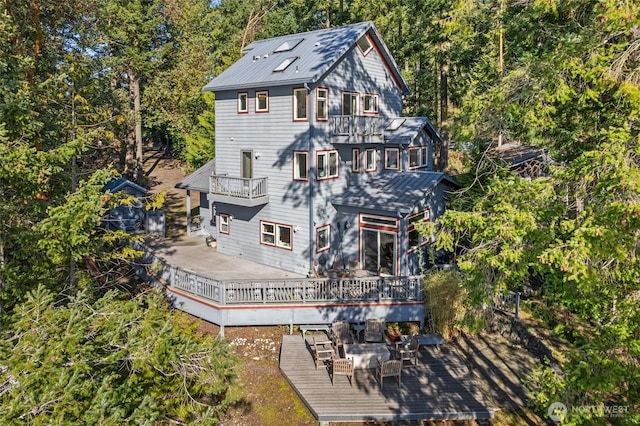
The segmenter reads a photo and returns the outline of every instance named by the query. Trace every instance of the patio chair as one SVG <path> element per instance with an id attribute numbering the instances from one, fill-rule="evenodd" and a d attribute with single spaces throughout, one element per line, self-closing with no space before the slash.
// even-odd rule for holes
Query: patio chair
<path id="1" fill-rule="evenodd" d="M 349 380 L 351 386 L 353 386 L 353 381 L 354 367 L 353 360 L 345 358 L 335 358 L 332 362 L 332 385 L 334 384 L 335 376 L 340 375 L 347 376 Z"/>
<path id="2" fill-rule="evenodd" d="M 371 342 L 382 343 L 384 340 L 384 333 L 385 327 L 384 322 L 378 319 L 368 319 L 365 321 L 364 336 L 364 342 Z"/>
<path id="3" fill-rule="evenodd" d="M 419 343 L 416 337 L 417 336 L 413 336 L 410 341 L 409 345 L 405 346 L 403 342 L 396 342 L 396 354 L 403 365 L 405 361 L 413 362 L 412 363 L 417 366 L 417 355 L 419 347 Z"/>
<path id="4" fill-rule="evenodd" d="M 339 354 L 339 348 L 345 344 L 349 344 L 354 343 L 354 339 L 352 334 L 350 330 L 350 324 L 345 321 L 337 321 L 332 324 L 331 333 L 331 337 L 336 354 Z"/>
<path id="5" fill-rule="evenodd" d="M 314 353 L 314 358 L 316 369 L 318 369 L 319 365 L 324 363 L 326 361 L 331 361 L 334 357 L 334 352 L 331 346 L 327 347 L 326 345 L 331 345 L 331 341 L 317 341 L 315 336 L 313 337 Z"/>
<path id="6" fill-rule="evenodd" d="M 398 360 L 394 360 L 382 361 L 382 363 L 379 359 L 377 360 L 376 375 L 378 378 L 380 383 L 381 389 L 383 389 L 384 377 L 396 377 L 398 382 L 398 386 L 401 386 L 401 381 L 402 361 Z"/>

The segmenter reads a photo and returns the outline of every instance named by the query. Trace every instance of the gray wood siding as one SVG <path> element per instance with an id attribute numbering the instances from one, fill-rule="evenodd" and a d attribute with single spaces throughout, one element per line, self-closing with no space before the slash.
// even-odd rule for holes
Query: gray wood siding
<path id="1" fill-rule="evenodd" d="M 223 253 L 245 256 L 249 259 L 299 273 L 306 273 L 309 268 L 308 252 L 309 238 L 309 218 L 308 195 L 309 183 L 293 181 L 293 150 L 309 150 L 309 122 L 294 122 L 292 114 L 293 103 L 293 87 L 269 88 L 269 113 L 255 113 L 255 90 L 249 90 L 249 114 L 237 114 L 237 92 L 216 93 L 216 161 L 217 173 L 241 177 L 241 151 L 246 150 L 253 152 L 253 177 L 268 177 L 269 203 L 263 207 L 247 208 L 229 205 L 221 205 L 217 212 L 233 214 L 230 234 L 219 236 L 218 249 Z M 289 225 L 299 230 L 292 235 L 292 250 L 260 245 L 260 221 Z"/>

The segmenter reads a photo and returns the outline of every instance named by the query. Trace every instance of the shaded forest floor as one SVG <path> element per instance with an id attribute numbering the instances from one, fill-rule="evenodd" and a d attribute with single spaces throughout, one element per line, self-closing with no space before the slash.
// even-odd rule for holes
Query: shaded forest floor
<path id="1" fill-rule="evenodd" d="M 237 395 L 240 403 L 233 407 L 220 422 L 226 426 L 279 425 L 316 425 L 316 421 L 280 373 L 278 362 L 282 335 L 289 332 L 288 327 L 226 327 L 225 340 L 230 343 L 232 351 L 239 360 L 237 371 L 238 380 Z M 527 393 L 523 382 L 540 362 L 526 350 L 498 333 L 489 333 L 476 336 L 462 336 L 452 343 L 463 358 L 487 396 L 499 410 L 492 422 L 438 422 L 421 424 L 458 425 L 492 424 L 497 425 L 534 425 L 547 424 L 546 420 L 539 417 L 527 408 Z M 175 188 L 175 184 L 185 177 L 185 170 L 180 162 L 161 151 L 147 150 L 144 164 L 147 180 L 146 185 L 152 193 L 167 191 L 166 205 L 167 215 L 167 239 L 179 238 L 186 233 L 186 192 Z M 200 321 L 200 331 L 215 336 L 219 335 L 219 327 L 183 313 L 178 315 L 187 315 L 188 321 Z M 341 423 L 331 423 L 336 426 Z M 407 425 L 416 423 L 402 423 Z"/>

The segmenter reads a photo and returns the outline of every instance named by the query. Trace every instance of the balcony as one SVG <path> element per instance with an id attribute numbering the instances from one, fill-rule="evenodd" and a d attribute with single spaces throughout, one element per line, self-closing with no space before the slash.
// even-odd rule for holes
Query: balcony
<path id="1" fill-rule="evenodd" d="M 269 203 L 268 186 L 268 178 L 264 177 L 260 178 L 247 178 L 223 176 L 210 176 L 210 192 L 213 196 L 213 201 L 249 207 L 253 207 Z"/>
<path id="2" fill-rule="evenodd" d="M 334 142 L 341 143 L 384 143 L 384 136 L 383 132 L 386 118 L 376 115 L 338 115 L 330 117 L 330 121 L 332 134 L 335 138 Z"/>

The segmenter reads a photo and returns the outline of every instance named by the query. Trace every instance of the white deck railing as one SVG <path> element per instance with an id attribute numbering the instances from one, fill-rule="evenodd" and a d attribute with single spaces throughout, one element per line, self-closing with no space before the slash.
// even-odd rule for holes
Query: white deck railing
<path id="1" fill-rule="evenodd" d="M 330 117 L 331 128 L 334 135 L 341 136 L 382 136 L 385 122 L 385 117 L 366 115 L 335 115 Z"/>
<path id="2" fill-rule="evenodd" d="M 255 199 L 268 196 L 268 188 L 267 186 L 268 178 L 264 177 L 260 178 L 247 178 L 224 176 L 210 176 L 210 193 L 215 194 L 246 199 Z"/>
<path id="3" fill-rule="evenodd" d="M 422 276 L 394 277 L 332 278 L 269 279 L 259 280 L 219 280 L 177 267 L 170 265 L 146 249 L 141 264 L 148 278 L 162 282 L 168 286 L 208 300 L 218 305 L 305 303 L 313 304 L 335 302 L 419 301 L 423 301 Z"/>

